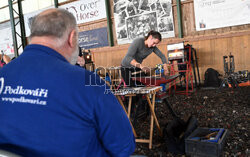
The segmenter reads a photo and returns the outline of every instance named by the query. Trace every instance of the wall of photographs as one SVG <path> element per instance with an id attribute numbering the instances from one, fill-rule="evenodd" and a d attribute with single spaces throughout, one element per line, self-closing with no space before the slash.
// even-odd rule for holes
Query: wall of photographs
<path id="1" fill-rule="evenodd" d="M 171 0 L 114 0 L 114 11 L 115 27 L 117 40 L 118 44 L 122 44 L 131 43 L 135 38 L 140 37 L 146 36 L 149 31 L 152 30 L 159 31 L 162 35 L 163 38 L 175 37 L 174 26 L 172 10 L 172 5 Z"/>

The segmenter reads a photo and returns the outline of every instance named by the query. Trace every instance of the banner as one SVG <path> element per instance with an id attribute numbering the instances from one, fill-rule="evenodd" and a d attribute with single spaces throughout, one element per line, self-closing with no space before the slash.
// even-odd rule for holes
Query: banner
<path id="1" fill-rule="evenodd" d="M 77 21 L 77 25 L 78 24 L 84 23 L 101 19 L 106 18 L 106 9 L 105 0 L 79 0 L 81 1 L 77 1 L 60 6 L 58 7 L 66 9 L 74 15 Z"/>
<path id="2" fill-rule="evenodd" d="M 232 26 L 238 25 L 249 24 L 250 22 L 250 0 L 194 0 L 195 18 L 196 26 L 196 30 L 198 31 L 217 28 Z"/>
<path id="3" fill-rule="evenodd" d="M 109 46 L 108 39 L 107 27 L 102 27 L 104 28 L 100 28 L 92 30 L 80 32 L 79 35 L 78 42 L 79 40 L 79 45 L 81 48 L 88 49 L 94 48 L 101 47 Z"/>
<path id="4" fill-rule="evenodd" d="M 10 56 L 11 58 L 14 57 L 14 52 L 13 39 L 11 26 L 10 22 L 7 22 L 0 25 L 0 32 L 1 36 L 0 41 L 0 51 L 1 55 L 3 53 L 6 55 Z M 20 24 L 18 23 L 15 28 L 17 33 L 21 34 L 20 31 Z M 15 36 L 18 38 L 16 38 L 18 46 L 22 45 L 21 44 L 21 38 L 19 36 Z M 21 54 L 23 50 L 21 46 L 18 50 L 19 54 Z M 15 20 L 15 22 L 16 24 L 18 20 Z"/>
<path id="5" fill-rule="evenodd" d="M 0 42 L 0 46 L 1 54 L 3 53 L 7 55 L 9 55 L 14 54 L 14 50 L 12 37 L 12 33 L 11 28 L 7 28 L 0 30 L 1 38 Z"/>
<path id="6" fill-rule="evenodd" d="M 174 25 L 172 11 L 172 7 L 171 0 L 114 0 L 114 12 L 115 24 L 117 40 L 118 44 L 130 43 L 136 38 L 146 36 L 149 31 L 151 30 L 160 31 L 162 38 L 175 37 L 174 29 Z"/>

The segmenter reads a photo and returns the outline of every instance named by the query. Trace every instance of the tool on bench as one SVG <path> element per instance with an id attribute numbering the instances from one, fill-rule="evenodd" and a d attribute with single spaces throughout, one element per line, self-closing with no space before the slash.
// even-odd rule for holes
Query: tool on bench
<path id="1" fill-rule="evenodd" d="M 140 82 L 146 86 L 160 86 L 160 84 L 165 84 L 170 82 L 174 80 L 179 77 L 179 74 L 175 75 L 169 76 L 146 76 L 136 77 L 132 77 L 132 79 Z"/>
<path id="2" fill-rule="evenodd" d="M 141 70 L 139 71 L 137 71 L 130 74 L 134 75 L 141 74 L 145 74 L 148 73 L 142 70 Z M 155 74 L 154 73 L 154 72 L 157 68 L 158 67 L 154 68 L 147 68 L 150 70 L 149 75 Z"/>

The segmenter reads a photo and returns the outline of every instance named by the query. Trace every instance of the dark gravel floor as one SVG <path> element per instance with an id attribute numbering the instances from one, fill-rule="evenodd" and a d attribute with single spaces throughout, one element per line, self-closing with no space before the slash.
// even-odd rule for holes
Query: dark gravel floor
<path id="1" fill-rule="evenodd" d="M 189 96 L 181 95 L 176 95 L 168 96 L 168 101 L 172 106 L 174 110 L 182 119 L 186 119 L 190 114 L 196 117 L 198 121 L 198 127 L 219 128 L 223 128 L 228 129 L 229 133 L 226 139 L 226 142 L 223 148 L 224 156 L 243 157 L 250 156 L 250 95 L 250 86 L 247 87 L 240 87 L 237 89 L 226 88 L 221 90 L 217 89 L 208 89 L 202 88 L 197 90 Z M 186 156 L 184 155 L 174 155 L 168 152 L 165 141 L 159 135 L 157 131 L 156 126 L 154 126 L 153 147 L 150 151 L 147 144 L 138 143 L 134 154 L 138 155 L 142 155 L 150 157 L 161 157 Z M 168 109 L 164 103 L 156 103 L 156 114 L 160 124 L 162 130 L 167 123 L 173 120 L 173 118 L 170 113 Z M 149 116 L 148 115 L 146 119 L 139 119 L 135 128 L 137 133 L 142 137 L 147 137 L 149 128 L 148 124 L 149 120 Z"/>

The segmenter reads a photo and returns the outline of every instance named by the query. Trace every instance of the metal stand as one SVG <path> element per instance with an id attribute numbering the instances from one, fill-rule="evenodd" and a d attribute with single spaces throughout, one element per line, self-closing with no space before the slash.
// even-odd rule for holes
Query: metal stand
<path id="1" fill-rule="evenodd" d="M 220 86 L 220 88 L 225 87 L 238 87 L 237 76 L 236 72 L 235 74 L 234 71 L 235 69 L 234 56 L 230 54 L 229 56 L 223 56 L 224 71 L 225 73 L 224 77 Z M 229 58 L 229 63 L 227 59 Z"/>
<path id="2" fill-rule="evenodd" d="M 184 49 L 185 51 L 183 59 L 170 59 L 170 67 L 171 65 L 170 75 L 174 75 L 177 73 L 181 74 L 180 75 L 180 83 L 182 86 L 182 81 L 186 82 L 185 83 L 185 91 L 177 91 L 176 88 L 176 82 L 173 83 L 174 88 L 176 93 L 179 94 L 183 94 L 187 95 L 191 92 L 193 92 L 193 87 L 194 89 L 193 82 L 193 78 L 195 82 L 195 87 L 199 87 L 200 85 L 200 80 L 198 64 L 196 53 L 195 49 L 190 45 L 189 44 L 184 47 Z M 178 68 L 178 70 L 175 70 L 176 65 Z M 198 79 L 197 81 L 197 77 L 198 75 Z M 184 77 L 184 79 L 181 78 Z M 196 65 L 196 70 L 195 68 Z"/>

